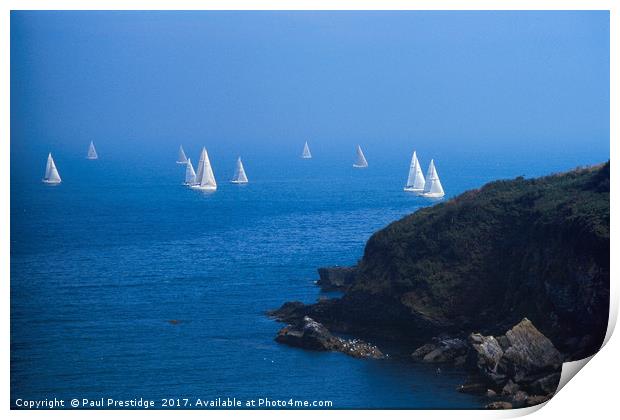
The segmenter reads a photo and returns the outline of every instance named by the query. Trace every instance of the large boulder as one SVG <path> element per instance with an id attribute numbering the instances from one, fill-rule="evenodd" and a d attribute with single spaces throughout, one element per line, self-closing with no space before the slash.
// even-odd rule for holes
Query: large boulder
<path id="1" fill-rule="evenodd" d="M 553 393 L 557 387 L 563 359 L 562 355 L 555 347 L 528 319 L 524 319 L 505 333 L 505 338 L 497 339 L 492 336 L 484 336 L 478 333 L 469 335 L 469 342 L 471 346 L 476 367 L 482 376 L 493 383 L 506 394 L 512 394 L 523 388 L 531 392 L 546 394 Z M 500 342 L 504 344 L 503 348 Z"/>
<path id="2" fill-rule="evenodd" d="M 502 347 L 496 338 L 492 336 L 486 336 L 476 333 L 472 333 L 469 337 L 469 343 L 474 353 L 475 364 L 480 374 L 485 378 L 496 384 L 502 384 L 506 381 L 506 376 L 504 372 L 498 370 L 499 364 L 504 354 Z"/>
<path id="3" fill-rule="evenodd" d="M 428 363 L 449 363 L 460 364 L 464 363 L 466 357 L 468 352 L 468 345 L 465 340 L 458 338 L 447 338 L 439 340 L 435 343 L 428 343 L 418 348 L 411 354 L 412 358 Z"/>
<path id="4" fill-rule="evenodd" d="M 527 378 L 545 372 L 552 372 L 558 370 L 561 366 L 563 359 L 560 353 L 554 346 L 551 341 L 536 329 L 529 319 L 524 318 L 521 322 L 505 333 L 509 343 L 509 347 L 504 352 L 501 362 L 504 368 L 510 376 L 514 377 L 516 382 L 522 382 Z"/>

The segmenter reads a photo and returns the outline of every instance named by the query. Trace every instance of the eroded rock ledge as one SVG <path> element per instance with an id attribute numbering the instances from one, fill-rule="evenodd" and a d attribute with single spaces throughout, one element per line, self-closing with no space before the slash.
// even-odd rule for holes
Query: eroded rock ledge
<path id="1" fill-rule="evenodd" d="M 470 379 L 460 387 L 458 391 L 486 395 L 492 400 L 486 407 L 495 409 L 524 407 L 539 404 L 551 398 L 555 392 L 559 382 L 563 357 L 548 338 L 543 335 L 532 323 L 529 319 L 525 318 L 501 336 L 487 336 L 477 333 L 471 333 L 466 340 L 461 338 L 449 338 L 437 339 L 416 349 L 412 354 L 413 359 L 428 363 L 448 363 L 468 366 L 472 372 Z"/>
<path id="2" fill-rule="evenodd" d="M 356 358 L 372 358 L 379 359 L 385 357 L 383 353 L 375 346 L 361 340 L 353 339 L 345 339 L 334 335 L 322 324 L 305 315 L 301 322 L 290 324 L 280 330 L 277 335 L 275 340 L 281 343 L 310 350 L 323 351 L 338 351 Z"/>

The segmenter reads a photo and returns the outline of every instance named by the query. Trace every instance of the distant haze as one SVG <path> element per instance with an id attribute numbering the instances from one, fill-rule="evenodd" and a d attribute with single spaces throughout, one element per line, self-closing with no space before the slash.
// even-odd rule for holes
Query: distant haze
<path id="1" fill-rule="evenodd" d="M 609 12 L 101 12 L 24 12 L 11 12 L 11 142 L 13 162 L 44 164 L 47 151 L 69 158 L 85 156 L 89 141 L 94 141 L 102 158 L 133 156 L 175 159 L 181 142 L 194 160 L 204 143 L 213 157 L 233 160 L 238 154 L 260 157 L 298 156 L 307 139 L 315 158 L 345 156 L 345 161 L 353 161 L 355 144 L 363 144 L 370 163 L 399 156 L 405 164 L 413 149 L 424 150 L 426 156 L 470 159 L 498 152 L 509 158 L 541 159 L 559 154 L 576 163 L 592 163 L 609 159 Z"/>

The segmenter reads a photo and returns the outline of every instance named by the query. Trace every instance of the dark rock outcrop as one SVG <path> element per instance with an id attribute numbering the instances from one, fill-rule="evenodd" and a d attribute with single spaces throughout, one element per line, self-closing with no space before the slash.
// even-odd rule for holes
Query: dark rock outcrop
<path id="1" fill-rule="evenodd" d="M 348 289 L 355 279 L 356 269 L 355 267 L 345 267 L 336 266 L 330 267 L 319 268 L 318 271 L 320 278 L 316 283 L 325 291 L 332 291 L 336 290 L 341 291 L 346 291 Z"/>
<path id="2" fill-rule="evenodd" d="M 608 163 L 536 179 L 519 178 L 509 181 L 496 181 L 445 202 L 419 210 L 376 233 L 367 242 L 362 260 L 348 272 L 339 268 L 340 279 L 333 271 L 324 274 L 326 284 L 348 284 L 343 298 L 288 309 L 288 322 L 309 315 L 330 329 L 363 337 L 381 337 L 415 345 L 441 334 L 464 337 L 472 331 L 480 331 L 480 337 L 495 336 L 495 340 L 479 342 L 491 359 L 510 346 L 502 333 L 524 317 L 530 318 L 569 360 L 585 357 L 597 351 L 605 335 L 609 308 L 609 180 L 610 167 Z"/>
<path id="3" fill-rule="evenodd" d="M 471 373 L 466 382 L 457 389 L 458 391 L 477 395 L 486 395 L 490 400 L 502 399 L 494 402 L 506 402 L 515 408 L 538 404 L 551 397 L 555 392 L 559 382 L 563 357 L 547 337 L 542 334 L 528 319 L 524 319 L 500 337 L 487 336 L 477 333 L 471 333 L 466 341 L 459 338 L 442 338 L 418 347 L 411 355 L 414 360 L 430 363 L 445 363 L 464 364 Z"/>
<path id="4" fill-rule="evenodd" d="M 489 386 L 491 393 L 486 395 L 496 396 L 501 395 L 502 401 L 494 401 L 494 405 L 508 404 L 512 407 L 517 408 L 540 404 L 552 397 L 556 390 L 560 379 L 563 357 L 547 337 L 546 337 L 525 317 L 521 322 L 516 325 L 499 338 L 471 333 L 468 342 L 471 348 L 469 359 L 482 379 L 484 384 Z M 466 384 L 460 389 L 463 393 L 470 391 L 471 385 Z M 489 404 L 488 408 L 497 408 Z"/>
<path id="5" fill-rule="evenodd" d="M 428 343 L 416 349 L 411 355 L 414 359 L 429 363 L 451 363 L 457 365 L 461 365 L 465 363 L 469 347 L 465 340 L 457 338 L 447 338 L 445 339 L 436 339 L 434 343 Z"/>
<path id="6" fill-rule="evenodd" d="M 503 401 L 496 401 L 498 402 L 493 402 L 488 404 L 485 408 L 492 409 L 511 409 L 514 407 L 511 403 Z"/>
<path id="7" fill-rule="evenodd" d="M 503 349 L 495 337 L 476 334 L 471 334 L 469 340 L 476 366 L 480 374 L 498 388 L 501 388 L 503 394 L 511 395 L 522 389 L 536 393 L 542 393 L 547 394 L 555 392 L 559 379 L 563 357 L 547 337 L 546 337 L 526 318 L 505 333 L 508 344 L 507 348 Z"/>
<path id="8" fill-rule="evenodd" d="M 305 316 L 301 322 L 293 325 L 288 325 L 280 330 L 275 341 L 293 346 L 311 350 L 322 351 L 338 351 L 357 358 L 384 358 L 384 355 L 377 347 L 363 341 L 354 339 L 346 339 L 332 335 L 326 327 L 320 323 L 315 321 L 312 318 Z"/>

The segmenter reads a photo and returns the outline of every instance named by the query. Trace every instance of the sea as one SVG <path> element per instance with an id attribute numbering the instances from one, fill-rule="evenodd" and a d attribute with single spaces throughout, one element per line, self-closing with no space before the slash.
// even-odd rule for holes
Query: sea
<path id="1" fill-rule="evenodd" d="M 21 408 L 16 401 L 60 400 L 153 400 L 159 409 L 163 400 L 172 401 L 175 408 L 195 408 L 195 400 L 236 399 L 242 401 L 306 401 L 334 409 L 391 408 L 481 408 L 482 398 L 455 391 L 466 378 L 462 369 L 413 363 L 406 353 L 415 349 L 395 350 L 385 360 L 361 360 L 339 353 L 309 351 L 275 343 L 274 338 L 282 325 L 265 314 L 292 299 L 310 303 L 326 295 L 316 285 L 318 267 L 355 264 L 362 256 L 367 238 L 386 225 L 435 202 L 404 192 L 411 150 L 381 155 L 380 150 L 366 150 L 369 168 L 353 169 L 354 144 L 349 154 L 317 154 L 310 160 L 299 159 L 299 153 L 243 158 L 250 184 L 231 185 L 236 155 L 211 154 L 219 189 L 210 194 L 183 187 L 184 166 L 175 164 L 178 144 L 169 144 L 164 153 L 106 151 L 105 144 L 98 145 L 100 160 L 85 160 L 87 141 L 83 153 L 61 151 L 54 155 L 63 183 L 55 187 L 41 183 L 47 153 L 13 154 L 11 167 L 10 320 L 11 407 Z M 516 156 L 508 152 L 481 156 L 447 152 L 437 157 L 417 151 L 425 170 L 433 156 L 448 198 L 493 180 L 542 175 L 604 160 L 575 153 Z M 185 148 L 196 163 L 200 148 Z"/>

